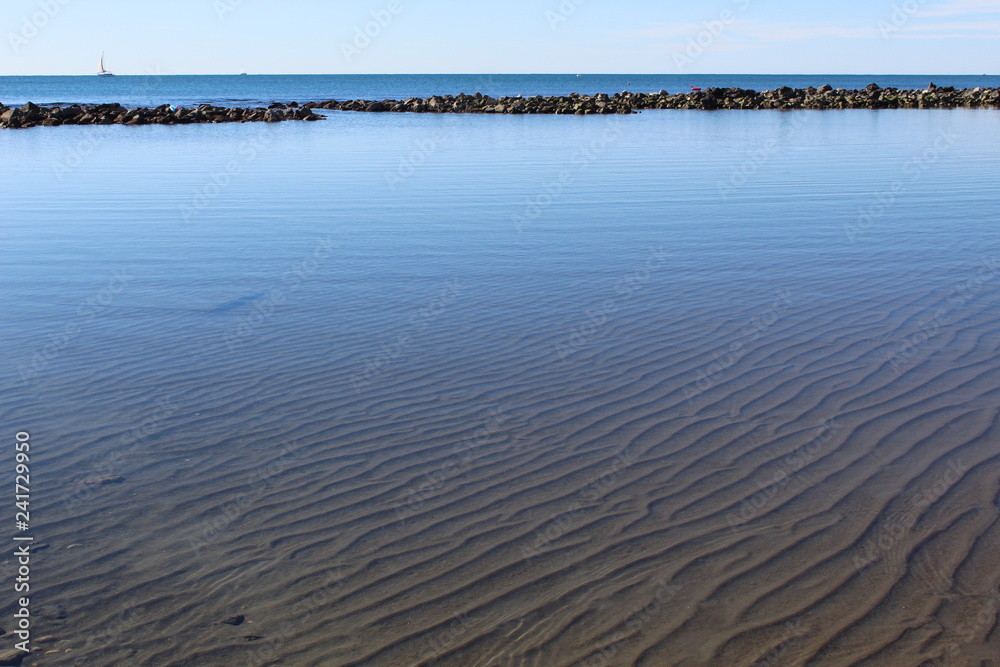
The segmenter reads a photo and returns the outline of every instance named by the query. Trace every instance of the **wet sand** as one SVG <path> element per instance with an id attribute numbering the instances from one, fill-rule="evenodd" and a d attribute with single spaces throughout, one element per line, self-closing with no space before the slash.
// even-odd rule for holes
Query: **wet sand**
<path id="1" fill-rule="evenodd" d="M 281 657 L 284 664 L 825 664 L 915 664 L 953 649 L 983 661 L 997 655 L 998 521 L 997 455 L 998 335 L 995 297 L 967 306 L 951 326 L 895 369 L 879 336 L 915 328 L 914 301 L 881 297 L 892 285 L 877 285 L 847 303 L 794 294 L 733 317 L 736 305 L 710 310 L 679 303 L 664 314 L 637 300 L 603 334 L 603 344 L 545 360 L 527 343 L 543 332 L 517 335 L 499 319 L 473 332 L 428 332 L 424 345 L 433 352 L 354 393 L 347 375 L 321 382 L 309 365 L 323 350 L 302 337 L 301 355 L 258 379 L 225 377 L 255 391 L 212 392 L 206 411 L 228 409 L 234 434 L 210 445 L 182 435 L 204 430 L 199 416 L 183 410 L 200 390 L 180 373 L 160 377 L 171 398 L 133 414 L 152 433 L 124 449 L 116 427 L 86 433 L 77 463 L 82 468 L 110 441 L 109 473 L 116 451 L 135 458 L 125 483 L 75 491 L 79 502 L 47 530 L 46 590 L 62 590 L 73 616 L 48 626 L 49 634 L 93 638 L 70 653 L 83 664 L 264 664 Z M 470 358 L 460 350 L 466 335 L 492 354 Z M 735 361 L 714 354 L 742 340 L 745 352 Z M 218 623 L 238 613 L 248 620 L 238 627 Z M 154 516 L 155 532 L 139 531 Z"/>
<path id="2" fill-rule="evenodd" d="M 29 386 L 19 385 L 0 415 L 38 443 L 38 534 L 47 546 L 37 557 L 37 647 L 24 665 L 854 665 L 997 664 L 1000 602 L 1000 421 L 1000 256 L 986 223 L 954 214 L 948 224 L 902 226 L 886 218 L 851 244 L 837 215 L 828 226 L 804 227 L 815 211 L 869 201 L 865 189 L 848 203 L 815 203 L 786 221 L 744 193 L 749 232 L 715 235 L 721 217 L 681 233 L 662 219 L 632 217 L 626 236 L 613 218 L 590 229 L 554 212 L 509 246 L 485 244 L 466 264 L 405 264 L 435 249 L 376 234 L 326 250 L 307 233 L 288 248 L 237 239 L 188 251 L 195 268 L 167 294 L 159 276 L 176 269 L 152 244 L 133 281 Z M 292 260 L 319 262 L 271 306 L 250 278 L 218 283 L 213 258 L 228 253 L 279 278 Z M 74 311 L 31 300 L 17 310 L 22 334 L 5 333 L 12 349 L 34 350 L 33 332 L 56 330 Z M 438 234 L 457 249 L 464 237 L 436 219 L 412 238 Z M 788 195 L 768 193 L 767 178 L 753 194 L 787 207 Z M 534 245 L 555 249 L 544 264 L 523 253 Z M 571 198 L 565 206 L 579 214 L 591 205 Z M 969 179 L 970 201 L 987 186 Z M 967 173 L 949 161 L 945 173 Z"/>

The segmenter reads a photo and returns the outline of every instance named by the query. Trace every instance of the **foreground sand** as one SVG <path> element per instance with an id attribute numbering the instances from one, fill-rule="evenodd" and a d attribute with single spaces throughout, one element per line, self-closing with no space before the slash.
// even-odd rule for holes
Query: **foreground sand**
<path id="1" fill-rule="evenodd" d="M 174 387 L 173 399 L 130 416 L 136 424 L 151 420 L 150 435 L 132 449 L 113 444 L 130 422 L 77 435 L 82 452 L 120 452 L 131 470 L 123 483 L 64 489 L 65 504 L 46 510 L 61 519 L 48 526 L 40 599 L 61 597 L 65 608 L 45 608 L 43 654 L 24 664 L 190 664 L 389 665 L 841 665 L 996 664 L 1000 537 L 998 517 L 998 315 L 984 303 L 965 309 L 937 346 L 922 346 L 903 364 L 888 363 L 877 333 L 907 330 L 913 309 L 891 297 L 859 303 L 801 297 L 742 314 L 770 323 L 735 365 L 716 371 L 706 351 L 727 343 L 739 305 L 719 294 L 721 306 L 707 310 L 695 300 L 672 307 L 667 331 L 645 319 L 654 302 L 642 302 L 611 326 L 604 347 L 580 349 L 563 362 L 531 352 L 544 330 L 514 332 L 501 323 L 469 333 L 490 346 L 493 356 L 470 358 L 446 332 L 429 333 L 427 354 L 356 393 L 344 374 L 328 381 L 310 369 L 321 349 L 306 333 L 284 332 L 302 347 L 295 363 L 281 365 L 279 384 L 261 384 L 224 366 L 211 389 L 179 370 L 162 370 L 157 380 Z M 85 455 L 62 464 L 82 479 Z"/>

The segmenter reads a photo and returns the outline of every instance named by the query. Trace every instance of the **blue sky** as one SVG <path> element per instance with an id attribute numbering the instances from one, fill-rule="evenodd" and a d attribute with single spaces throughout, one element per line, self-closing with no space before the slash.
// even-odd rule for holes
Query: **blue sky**
<path id="1" fill-rule="evenodd" d="M 193 74 L 234 73 L 244 67 L 252 73 L 657 73 L 1000 74 L 1000 0 L 844 0 L 818 3 L 787 0 L 718 0 L 697 3 L 666 0 L 506 0 L 502 4 L 444 0 L 277 1 L 264 0 L 4 0 L 0 26 L 0 74 L 93 74 L 102 50 L 107 52 L 107 67 L 119 74 Z"/>

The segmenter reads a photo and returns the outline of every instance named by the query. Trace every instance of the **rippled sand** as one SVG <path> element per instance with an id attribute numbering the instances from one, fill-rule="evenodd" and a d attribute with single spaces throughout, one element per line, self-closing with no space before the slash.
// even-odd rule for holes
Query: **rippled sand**
<path id="1" fill-rule="evenodd" d="M 231 213 L 213 208 L 197 229 L 228 239 L 217 247 L 192 240 L 184 267 L 165 256 L 121 253 L 136 278 L 28 383 L 12 384 L 0 416 L 37 442 L 37 534 L 47 545 L 35 562 L 38 651 L 25 665 L 583 665 L 994 665 L 1000 652 L 1000 459 L 1000 247 L 988 224 L 995 224 L 994 165 L 977 167 L 979 115 L 960 131 L 960 160 L 942 162 L 909 192 L 915 200 L 851 236 L 844 228 L 905 165 L 880 163 L 852 174 L 853 141 L 827 155 L 831 116 L 821 130 L 757 175 L 758 181 L 719 203 L 713 179 L 746 156 L 746 145 L 709 157 L 685 153 L 695 171 L 682 178 L 666 154 L 650 176 L 629 151 L 610 152 L 611 177 L 598 165 L 521 236 L 509 225 L 520 199 L 473 214 L 461 207 L 413 213 L 426 225 L 417 231 L 386 221 L 363 243 L 352 226 L 303 222 L 275 252 L 220 225 Z M 18 331 L 4 338 L 23 365 L 41 338 L 82 314 L 19 286 Z M 846 187 L 823 202 L 799 199 L 798 182 L 833 188 L 824 160 L 836 161 Z M 487 242 L 470 252 L 463 223 L 484 218 Z M 557 152 L 538 172 L 549 173 L 565 159 Z M 293 143 L 287 162 L 313 154 Z M 122 233 L 90 221 L 101 239 Z M 322 210 L 308 195 L 299 216 Z M 84 483 L 108 474 L 124 480 L 104 485 Z M 104 264 L 85 285 L 101 289 Z M 633 178 L 634 191 L 605 185 Z"/>

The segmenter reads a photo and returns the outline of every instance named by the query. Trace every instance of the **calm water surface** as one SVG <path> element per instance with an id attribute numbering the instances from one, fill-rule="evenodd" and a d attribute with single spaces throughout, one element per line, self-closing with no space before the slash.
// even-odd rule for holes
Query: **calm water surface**
<path id="1" fill-rule="evenodd" d="M 0 132 L 0 194 L 3 380 L 0 410 L 7 428 L 33 433 L 37 529 L 52 546 L 50 563 L 38 562 L 39 599 L 110 627 L 126 596 L 145 614 L 123 642 L 150 664 L 167 664 L 173 640 L 218 665 L 236 655 L 201 632 L 244 606 L 263 610 L 270 602 L 248 592 L 258 575 L 289 591 L 330 562 L 357 577 L 366 541 L 337 542 L 364 524 L 341 513 L 384 502 L 389 526 L 405 485 L 436 467 L 421 457 L 469 437 L 499 405 L 507 417 L 494 442 L 526 460 L 560 451 L 582 460 L 642 438 L 626 426 L 604 429 L 619 417 L 744 419 L 772 435 L 809 428 L 831 417 L 812 393 L 843 390 L 841 372 L 859 368 L 866 377 L 926 323 L 964 281 L 982 280 L 937 336 L 919 346 L 930 386 L 945 387 L 959 357 L 994 350 L 999 341 L 992 320 L 1000 293 L 987 268 L 999 252 L 1000 113 L 987 111 L 651 112 L 621 117 L 328 114 L 325 122 L 157 127 L 62 127 Z M 288 652 L 291 664 L 311 664 L 337 635 L 344 665 L 371 650 L 403 651 L 359 611 L 330 625 L 301 624 Z M 777 346 L 711 382 L 721 396 L 693 404 L 683 392 L 737 340 L 756 350 L 771 334 Z M 232 520 L 201 530 L 265 474 L 251 475 L 292 441 L 301 452 Z M 305 83 L 302 88 L 225 93 L 226 99 L 405 96 L 408 83 L 325 94 Z M 768 376 L 788 370 L 804 377 L 827 355 L 839 355 L 819 385 L 801 385 L 768 409 Z M 3 100 L 86 101 L 109 97 L 69 86 L 47 94 L 45 81 L 19 88 L 5 79 Z M 198 624 L 160 631 L 150 618 L 167 619 L 211 588 Z M 57 621 L 41 622 L 97 664 L 114 664 L 123 654 L 99 652 Z M 948 399 L 987 411 L 996 389 L 972 383 Z M 539 486 L 567 498 L 590 482 L 583 473 Z M 464 510 L 442 505 L 435 518 L 488 511 L 494 501 L 466 500 Z M 477 478 L 470 471 L 433 488 L 443 494 Z M 93 488 L 81 478 L 120 474 L 124 483 Z M 396 551 L 373 551 L 372 576 L 391 576 L 377 564 Z M 550 516 L 560 501 L 548 497 L 527 504 Z M 526 93 L 577 89 L 548 79 Z M 429 601 L 444 593 L 429 585 L 414 594 Z M 361 627 L 369 648 L 343 638 Z M 257 635 L 277 632 L 257 613 Z M 833 495 L 861 481 L 841 480 L 828 489 Z M 404 664 L 386 652 L 370 664 Z M 608 517 L 633 511 L 624 497 Z M 388 595 L 373 582 L 361 597 Z M 401 552 L 424 548 L 418 533 Z M 140 93 L 131 100 L 163 100 L 159 93 Z M 674 87 L 636 77 L 645 88 Z M 784 293 L 794 306 L 773 308 Z M 291 605 L 268 612 L 279 620 Z"/>

